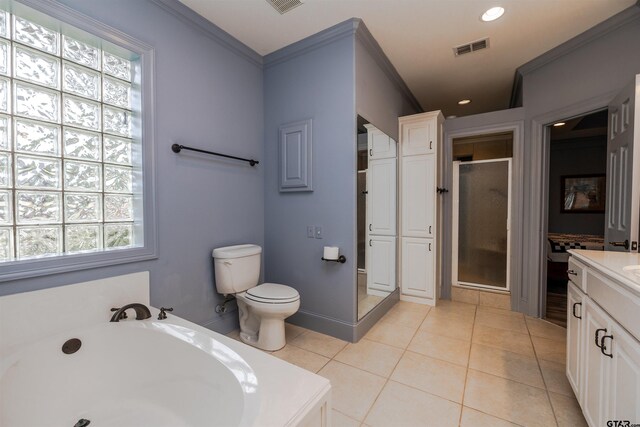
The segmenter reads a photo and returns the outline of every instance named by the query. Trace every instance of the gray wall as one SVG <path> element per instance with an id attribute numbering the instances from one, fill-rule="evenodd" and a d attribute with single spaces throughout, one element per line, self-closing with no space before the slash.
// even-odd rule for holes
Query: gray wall
<path id="1" fill-rule="evenodd" d="M 551 145 L 549 169 L 549 197 L 548 232 L 603 235 L 605 226 L 605 213 L 561 213 L 561 177 L 567 175 L 606 174 L 606 136 L 600 137 L 584 138 L 576 140 L 569 140 L 551 141 Z"/>
<path id="2" fill-rule="evenodd" d="M 391 64 L 386 58 L 382 50 L 372 38 L 363 23 L 360 23 L 356 39 L 355 52 L 356 90 L 356 110 L 359 115 L 397 141 L 399 141 L 398 130 L 398 117 L 417 113 L 422 111 L 421 107 L 406 87 Z"/>
<path id="3" fill-rule="evenodd" d="M 265 218 L 265 277 L 267 281 L 285 284 L 296 288 L 302 297 L 300 311 L 291 318 L 293 322 L 348 339 L 355 319 L 356 223 L 356 122 L 354 76 L 354 40 L 352 32 L 346 31 L 336 39 L 319 46 L 312 44 L 315 36 L 265 57 L 264 81 L 265 141 Z M 278 128 L 281 124 L 312 118 L 313 164 L 313 192 L 282 193 L 278 192 Z M 348 258 L 345 264 L 321 261 L 324 245 L 340 247 L 340 252 Z M 307 238 L 306 229 L 308 225 L 322 226 L 323 239 Z M 298 50 L 308 43 L 311 47 Z"/>
<path id="4" fill-rule="evenodd" d="M 640 8 L 634 6 L 629 9 L 521 67 L 523 106 L 516 115 L 523 114 L 525 135 L 522 153 L 514 153 L 514 163 L 522 161 L 522 171 L 513 178 L 523 180 L 522 209 L 517 218 L 523 225 L 513 233 L 521 233 L 520 249 L 522 253 L 516 267 L 522 270 L 518 283 L 521 294 L 517 302 L 512 298 L 514 309 L 533 315 L 541 314 L 542 280 L 544 271 L 542 239 L 546 232 L 547 177 L 545 173 L 549 158 L 549 146 L 542 126 L 557 120 L 590 112 L 606 107 L 609 100 L 640 71 L 640 56 L 628 53 L 629 46 L 635 46 L 640 40 Z M 446 129 L 450 131 L 476 127 L 484 123 L 496 123 L 495 118 L 484 114 L 446 121 Z M 505 121 L 511 121 L 512 117 L 505 117 Z"/>
<path id="5" fill-rule="evenodd" d="M 173 306 L 177 315 L 220 331 L 230 330 L 238 322 L 235 311 L 222 317 L 215 314 L 214 307 L 221 299 L 214 289 L 211 250 L 218 246 L 248 242 L 263 244 L 264 229 L 263 214 L 263 190 L 264 166 L 253 168 L 245 165 L 187 153 L 176 155 L 169 148 L 175 142 L 263 160 L 263 94 L 262 71 L 259 66 L 214 40 L 192 23 L 177 17 L 152 2 L 145 0 L 61 0 L 64 4 L 153 46 L 156 54 L 156 139 L 145 143 L 154 143 L 156 148 L 159 259 L 155 260 L 28 279 L 0 284 L 0 295 L 40 289 L 145 270 L 151 273 L 151 303 L 156 306 Z"/>

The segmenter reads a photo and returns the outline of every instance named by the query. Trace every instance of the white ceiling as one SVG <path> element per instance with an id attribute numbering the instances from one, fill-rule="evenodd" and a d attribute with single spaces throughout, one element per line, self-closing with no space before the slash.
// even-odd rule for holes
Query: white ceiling
<path id="1" fill-rule="evenodd" d="M 264 0 L 180 0 L 185 4 L 259 53 L 265 55 L 352 17 L 362 18 L 368 28 L 426 111 L 441 109 L 445 115 L 466 115 L 508 108 L 515 70 L 519 66 L 634 4 L 636 0 L 303 0 L 304 4 L 281 16 Z M 455 58 L 452 47 L 490 36 L 490 48 Z M 491 23 L 482 22 L 479 17 L 487 9 L 497 5 L 504 7 L 506 11 L 503 17 Z M 469 97 L 473 102 L 466 106 L 458 106 L 456 101 Z"/>

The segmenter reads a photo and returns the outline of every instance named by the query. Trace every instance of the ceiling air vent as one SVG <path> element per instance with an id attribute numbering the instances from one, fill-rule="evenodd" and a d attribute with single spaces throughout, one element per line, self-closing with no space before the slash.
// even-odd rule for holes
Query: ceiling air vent
<path id="1" fill-rule="evenodd" d="M 283 14 L 303 4 L 301 0 L 265 0 L 281 14 Z"/>
<path id="2" fill-rule="evenodd" d="M 458 56 L 474 52 L 480 50 L 485 49 L 489 47 L 489 38 L 483 39 L 461 45 L 453 48 L 454 54 L 456 56 Z"/>

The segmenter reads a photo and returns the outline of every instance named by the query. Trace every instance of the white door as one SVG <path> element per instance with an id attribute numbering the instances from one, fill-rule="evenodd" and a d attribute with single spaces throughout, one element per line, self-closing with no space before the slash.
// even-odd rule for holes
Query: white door
<path id="1" fill-rule="evenodd" d="M 397 161 L 394 157 L 389 159 L 373 160 L 369 160 L 367 175 L 367 187 L 368 191 L 367 198 L 367 231 L 369 235 L 377 235 L 396 236 L 396 184 L 397 178 L 396 165 Z"/>
<path id="2" fill-rule="evenodd" d="M 406 295 L 431 299 L 435 299 L 435 283 L 434 260 L 435 247 L 434 246 L 434 239 L 426 238 L 420 238 L 402 237 L 402 293 Z"/>
<path id="3" fill-rule="evenodd" d="M 384 291 L 384 297 L 395 289 L 396 285 L 396 273 L 395 269 L 396 261 L 396 238 L 389 236 L 377 236 L 369 235 L 369 240 L 367 243 L 367 288 L 369 294 L 376 294 L 372 291 Z"/>
<path id="4" fill-rule="evenodd" d="M 436 161 L 435 154 L 402 157 L 402 186 L 403 190 L 402 205 L 402 235 L 412 237 L 434 237 L 434 220 L 436 212 L 436 192 Z"/>
<path id="5" fill-rule="evenodd" d="M 636 107 L 636 99 L 640 94 L 640 75 L 637 75 L 633 82 L 626 86 L 615 98 L 609 106 L 608 142 L 607 147 L 607 204 L 605 238 L 605 250 L 628 251 L 637 251 L 640 223 L 640 122 L 640 112 Z"/>
<path id="6" fill-rule="evenodd" d="M 511 241 L 510 222 L 511 200 L 511 158 L 463 162 L 454 162 L 453 190 L 452 279 L 454 285 L 459 285 L 502 290 L 510 290 L 510 247 Z"/>
<path id="7" fill-rule="evenodd" d="M 605 425 L 605 417 L 607 390 L 610 362 L 609 358 L 604 355 L 600 345 L 603 335 L 612 334 L 607 315 L 588 298 L 585 298 L 583 309 L 583 343 L 582 354 L 584 358 L 581 375 L 582 383 L 582 400 L 581 404 L 585 418 L 590 426 L 600 426 Z"/>
<path id="8" fill-rule="evenodd" d="M 580 400 L 580 377 L 581 347 L 581 331 L 584 294 L 579 289 L 573 282 L 568 281 L 567 316 L 567 357 L 566 374 L 569 382 L 579 402 Z"/>
<path id="9" fill-rule="evenodd" d="M 608 401 L 610 405 L 605 419 L 626 420 L 640 420 L 640 343 L 630 335 L 618 323 L 613 323 L 613 329 L 611 334 L 605 338 L 604 343 L 606 347 L 606 352 L 612 355 L 611 360 L 611 369 L 609 378 L 610 384 Z"/>

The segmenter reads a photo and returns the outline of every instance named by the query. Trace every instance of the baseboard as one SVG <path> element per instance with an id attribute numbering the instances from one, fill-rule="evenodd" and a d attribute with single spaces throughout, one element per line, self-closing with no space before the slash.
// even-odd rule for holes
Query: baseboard
<path id="1" fill-rule="evenodd" d="M 286 320 L 287 322 L 321 333 L 350 342 L 354 342 L 354 329 L 356 325 L 340 320 L 315 313 L 300 310 Z"/>
<path id="2" fill-rule="evenodd" d="M 399 289 L 397 289 L 389 295 L 361 319 L 357 323 L 353 331 L 353 342 L 359 341 L 399 300 Z"/>

